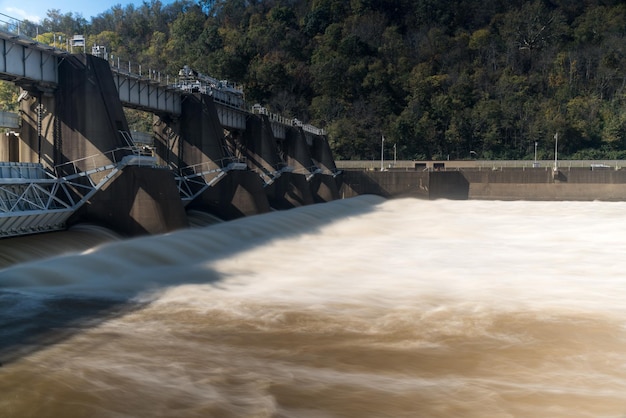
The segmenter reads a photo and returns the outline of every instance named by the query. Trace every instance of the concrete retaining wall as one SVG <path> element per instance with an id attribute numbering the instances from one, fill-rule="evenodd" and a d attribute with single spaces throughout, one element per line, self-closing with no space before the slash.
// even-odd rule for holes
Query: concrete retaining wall
<path id="1" fill-rule="evenodd" d="M 535 184 L 505 183 L 470 183 L 469 199 L 486 200 L 520 200 L 553 201 L 569 200 L 574 201 L 591 201 L 595 200 L 608 201 L 626 201 L 626 184 L 560 183 Z"/>
<path id="2" fill-rule="evenodd" d="M 594 200 L 615 201 L 626 201 L 626 170 L 615 170 L 607 169 L 595 170 L 580 168 L 573 168 L 555 172 L 550 169 L 467 170 L 437 172 L 433 171 L 366 171 L 346 170 L 342 176 L 341 197 L 350 197 L 361 194 L 375 194 L 387 197 L 397 197 L 410 196 L 433 199 L 441 198 L 454 199 L 517 200 L 546 200 L 550 201 L 565 200 L 590 201 Z"/>
<path id="3" fill-rule="evenodd" d="M 469 184 L 460 172 L 421 172 L 399 171 L 361 171 L 345 170 L 341 176 L 340 196 L 345 198 L 363 194 L 374 194 L 389 198 L 394 197 L 406 197 L 464 199 L 468 199 Z"/>
<path id="4" fill-rule="evenodd" d="M 595 170 L 580 168 L 573 168 L 557 171 L 539 169 L 523 170 L 508 170 L 487 172 L 463 171 L 463 175 L 467 178 L 470 184 L 469 199 L 500 200 L 565 200 L 588 201 L 594 200 L 615 201 L 626 200 L 626 171 L 605 169 Z"/>

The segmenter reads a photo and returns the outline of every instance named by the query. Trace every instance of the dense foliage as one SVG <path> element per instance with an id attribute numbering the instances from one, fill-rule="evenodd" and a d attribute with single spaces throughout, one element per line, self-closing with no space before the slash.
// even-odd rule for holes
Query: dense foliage
<path id="1" fill-rule="evenodd" d="M 204 73 L 243 84 L 248 102 L 265 104 L 270 110 L 326 128 L 337 159 L 380 159 L 381 135 L 397 147 L 398 159 L 532 158 L 536 141 L 540 158 L 550 158 L 554 150 L 554 134 L 559 132 L 559 155 L 574 158 L 620 158 L 626 155 L 626 7 L 621 0 L 264 0 L 179 0 L 166 5 L 154 0 L 139 6 L 116 6 L 86 21 L 82 16 L 51 9 L 42 24 L 49 33 L 40 36 L 51 43 L 53 33 L 85 33 L 89 44 L 105 45 L 114 54 L 175 75 L 184 64 Z"/>

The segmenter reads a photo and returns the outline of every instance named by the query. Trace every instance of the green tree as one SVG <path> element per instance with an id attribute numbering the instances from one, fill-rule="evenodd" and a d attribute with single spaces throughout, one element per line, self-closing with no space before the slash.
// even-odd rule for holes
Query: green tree
<path id="1" fill-rule="evenodd" d="M 0 110 L 10 112 L 17 112 L 19 107 L 17 99 L 19 95 L 19 88 L 12 83 L 0 81 Z"/>
<path id="2" fill-rule="evenodd" d="M 626 155 L 624 103 L 626 95 L 626 54 L 623 47 L 626 36 L 626 5 L 620 0 L 577 2 L 566 1 L 436 0 L 266 0 L 176 0 L 164 5 L 162 0 L 148 0 L 138 5 L 116 5 L 87 21 L 82 16 L 50 9 L 38 41 L 53 44 L 60 33 L 66 39 L 76 33 L 85 33 L 89 44 L 105 45 L 112 56 L 175 76 L 184 64 L 200 72 L 243 84 L 248 101 L 261 103 L 274 111 L 328 128 L 336 158 L 379 159 L 381 134 L 399 145 L 404 158 L 467 158 L 470 150 L 485 158 L 530 158 L 536 140 L 540 151 L 549 156 L 554 132 L 561 133 L 563 157 L 578 155 Z"/>

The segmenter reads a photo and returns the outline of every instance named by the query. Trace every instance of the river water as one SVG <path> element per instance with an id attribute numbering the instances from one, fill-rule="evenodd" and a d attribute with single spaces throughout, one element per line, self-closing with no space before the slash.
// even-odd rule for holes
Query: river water
<path id="1" fill-rule="evenodd" d="M 151 237 L 123 241 L 95 230 L 64 245 L 64 233 L 56 236 L 58 255 L 34 263 L 15 258 L 0 273 L 0 417 L 304 417 L 623 417 L 626 407 L 626 202 L 533 202 L 390 200 L 364 196 Z M 27 238 L 22 254 L 42 240 L 44 236 Z"/>

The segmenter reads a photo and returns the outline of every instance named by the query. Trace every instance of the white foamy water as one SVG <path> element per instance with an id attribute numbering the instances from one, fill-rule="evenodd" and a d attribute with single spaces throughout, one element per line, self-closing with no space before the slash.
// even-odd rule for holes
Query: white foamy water
<path id="1" fill-rule="evenodd" d="M 82 253 L 14 266 L 0 271 L 0 398 L 0 416 L 31 417 L 575 417 L 618 417 L 626 415 L 626 273 L 625 203 L 587 202 L 523 202 L 392 200 L 363 197 L 263 215 L 162 236 L 116 242 Z"/>

